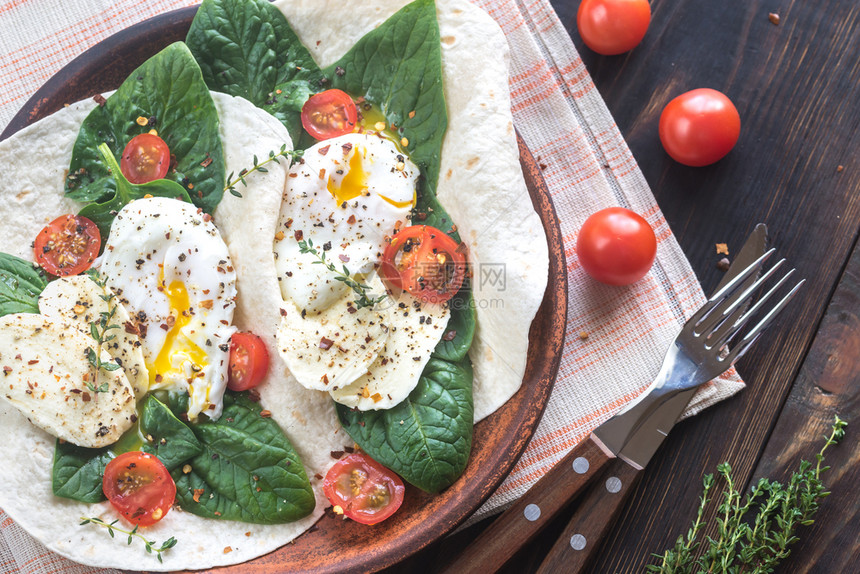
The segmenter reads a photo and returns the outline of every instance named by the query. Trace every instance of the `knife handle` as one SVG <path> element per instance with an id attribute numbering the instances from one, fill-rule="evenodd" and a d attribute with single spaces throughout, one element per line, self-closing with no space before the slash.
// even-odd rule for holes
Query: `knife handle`
<path id="1" fill-rule="evenodd" d="M 595 482 L 578 504 L 570 521 L 539 567 L 538 574 L 549 574 L 559 572 L 570 574 L 581 572 L 596 555 L 602 541 L 620 514 L 625 502 L 639 480 L 643 472 L 616 458 L 607 467 L 600 480 Z"/>
<path id="2" fill-rule="evenodd" d="M 599 472 L 610 460 L 609 455 L 589 437 L 558 462 L 519 499 L 499 517 L 441 572 L 448 574 L 478 573 L 485 574 L 498 571 L 521 548 L 534 538 Z"/>

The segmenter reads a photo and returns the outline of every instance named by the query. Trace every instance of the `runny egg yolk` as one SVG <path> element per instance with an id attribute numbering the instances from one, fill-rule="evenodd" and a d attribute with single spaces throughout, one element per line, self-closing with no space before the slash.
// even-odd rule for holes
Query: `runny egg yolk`
<path id="1" fill-rule="evenodd" d="M 327 183 L 327 189 L 335 199 L 338 205 L 366 194 L 369 186 L 369 173 L 365 171 L 363 163 L 367 153 L 367 149 L 363 147 L 354 152 L 349 161 L 349 168 L 338 183 L 330 174 Z M 409 208 L 415 205 L 417 198 L 417 194 L 413 192 L 413 197 L 409 200 L 399 202 L 379 193 L 381 198 L 396 208 Z"/>
<path id="2" fill-rule="evenodd" d="M 153 364 L 148 366 L 151 386 L 170 384 L 177 380 L 182 380 L 188 378 L 184 369 L 184 364 L 189 360 L 193 372 L 202 374 L 203 368 L 206 364 L 207 355 L 204 350 L 185 335 L 182 330 L 191 320 L 189 298 L 185 285 L 179 281 L 173 281 L 164 291 L 169 302 L 173 324 L 169 326 L 164 343 Z M 193 381 L 189 380 L 189 394 L 193 394 Z M 158 376 L 162 377 L 156 380 Z"/>
<path id="3" fill-rule="evenodd" d="M 327 184 L 327 189 L 336 200 L 338 205 L 362 195 L 368 187 L 368 175 L 363 166 L 363 160 L 362 155 L 366 154 L 366 149 L 363 149 L 364 154 L 360 153 L 358 149 L 356 149 L 349 161 L 349 170 L 343 175 L 339 185 L 330 175 Z"/>

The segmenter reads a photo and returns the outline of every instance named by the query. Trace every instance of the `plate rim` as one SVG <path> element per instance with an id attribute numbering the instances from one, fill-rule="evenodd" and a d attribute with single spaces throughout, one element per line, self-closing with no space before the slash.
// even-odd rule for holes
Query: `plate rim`
<path id="1" fill-rule="evenodd" d="M 476 464 L 475 443 L 466 470 L 456 483 L 435 497 L 448 496 L 449 505 L 459 509 L 431 522 L 421 521 L 421 527 L 399 534 L 393 544 L 338 558 L 335 564 L 312 560 L 314 555 L 306 553 L 303 567 L 293 571 L 319 574 L 356 569 L 375 571 L 394 565 L 445 536 L 471 516 L 495 491 L 512 470 L 527 446 L 547 405 L 560 364 L 565 334 L 568 295 L 565 257 L 559 220 L 540 169 L 521 135 L 516 132 L 520 161 L 532 201 L 542 220 L 549 250 L 549 276 L 544 298 L 530 328 L 528 362 L 520 389 L 498 410 L 474 426 L 474 438 L 485 435 L 487 427 L 498 426 L 504 428 L 501 442 L 508 448 L 504 464 L 494 464 L 489 472 L 484 473 L 481 484 L 463 490 L 462 485 L 470 467 Z M 184 37 L 198 6 L 192 6 L 163 13 L 123 29 L 93 45 L 61 68 L 30 97 L 0 134 L 1 141 L 38 120 L 60 109 L 67 102 L 63 94 L 76 93 L 82 89 L 90 92 L 74 101 L 87 98 L 107 90 L 104 86 L 111 82 L 110 74 L 104 74 L 104 60 L 138 46 L 147 46 L 153 35 L 158 38 L 158 48 Z M 206 571 L 273 573 L 289 558 L 291 566 L 302 566 L 289 557 L 290 551 L 302 550 L 313 531 L 321 528 L 312 528 L 278 549 L 247 562 L 213 568 Z M 95 74 L 98 81 L 80 85 L 80 77 L 91 78 Z M 514 428 L 501 423 L 518 421 Z M 326 521 L 325 514 L 315 525 Z"/>

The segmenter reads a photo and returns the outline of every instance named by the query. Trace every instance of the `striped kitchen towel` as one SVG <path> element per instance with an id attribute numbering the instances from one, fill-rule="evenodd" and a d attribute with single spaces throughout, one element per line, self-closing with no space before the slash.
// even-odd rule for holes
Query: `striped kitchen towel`
<path id="1" fill-rule="evenodd" d="M 567 257 L 569 292 L 567 336 L 557 382 L 545 414 L 526 452 L 502 486 L 476 514 L 475 519 L 496 512 L 518 497 L 569 449 L 649 385 L 668 346 L 688 316 L 705 301 L 701 287 L 659 209 L 646 182 L 549 0 L 473 0 L 496 20 L 508 38 L 512 54 L 510 87 L 515 125 L 540 165 L 558 214 Z M 156 14 L 195 3 L 188 0 L 5 0 L 0 9 L 0 132 L 37 88 L 73 58 L 106 37 Z M 644 216 L 658 235 L 658 255 L 651 273 L 633 286 L 622 288 L 601 285 L 588 278 L 579 265 L 575 248 L 578 230 L 588 215 L 602 208 L 621 205 Z M 0 570 L 7 572 L 65 572 L 75 574 L 107 571 L 80 566 L 50 552 L 27 535 L 0 510 Z M 744 388 L 736 373 L 731 372 L 699 390 L 684 416 L 690 416 Z"/>

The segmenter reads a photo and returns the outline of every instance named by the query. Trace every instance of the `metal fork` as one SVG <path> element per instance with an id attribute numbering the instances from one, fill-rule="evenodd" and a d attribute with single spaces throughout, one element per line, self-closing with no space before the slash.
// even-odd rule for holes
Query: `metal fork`
<path id="1" fill-rule="evenodd" d="M 619 476 L 577 510 L 577 516 L 586 520 L 571 523 L 580 529 L 561 537 L 542 565 L 541 572 L 576 572 L 587 562 L 599 539 L 605 532 L 644 468 L 675 423 L 698 386 L 728 370 L 751 346 L 796 293 L 805 280 L 800 280 L 772 307 L 765 309 L 766 304 L 789 280 L 796 270 L 790 269 L 750 307 L 754 294 L 786 263 L 783 258 L 756 279 L 764 264 L 776 250 L 771 249 L 741 270 L 709 299 L 685 324 L 667 353 L 657 378 L 641 396 L 619 414 L 605 422 L 554 466 L 524 495 L 490 525 L 471 545 L 442 571 L 447 573 L 480 572 L 484 574 L 497 571 L 521 548 L 530 541 L 613 459 L 618 458 Z M 766 313 L 751 330 L 743 331 L 751 318 L 762 312 Z"/>

